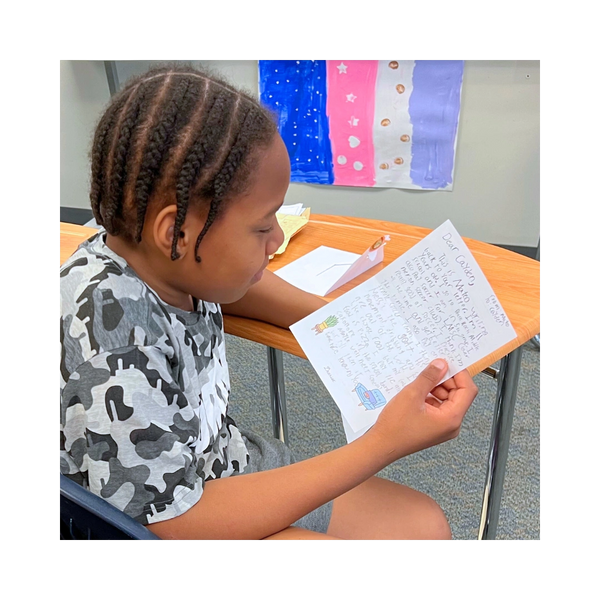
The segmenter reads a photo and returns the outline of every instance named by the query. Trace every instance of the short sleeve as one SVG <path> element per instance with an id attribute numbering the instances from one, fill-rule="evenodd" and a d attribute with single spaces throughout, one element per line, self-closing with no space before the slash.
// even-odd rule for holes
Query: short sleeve
<path id="1" fill-rule="evenodd" d="M 132 346 L 99 354 L 81 365 L 71 374 L 61 394 L 61 472 L 88 487 L 92 491 L 144 525 L 172 518 L 184 513 L 201 498 L 205 478 L 204 461 L 195 449 L 206 445 L 208 441 L 200 440 L 198 400 L 186 397 L 172 376 L 173 365 L 167 356 L 157 347 Z"/>

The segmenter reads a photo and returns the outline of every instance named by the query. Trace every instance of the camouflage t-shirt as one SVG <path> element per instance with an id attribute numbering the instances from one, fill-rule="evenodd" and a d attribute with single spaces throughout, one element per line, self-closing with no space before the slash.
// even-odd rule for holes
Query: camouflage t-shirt
<path id="1" fill-rule="evenodd" d="M 61 267 L 61 461 L 61 472 L 105 499 L 144 525 L 179 516 L 195 504 L 201 497 L 205 481 L 242 472 L 248 463 L 247 450 L 241 435 L 227 411 L 230 387 L 220 305 L 198 301 L 197 310 L 189 312 L 167 305 L 136 274 L 123 259 L 106 247 L 103 230 L 81 246 Z"/>

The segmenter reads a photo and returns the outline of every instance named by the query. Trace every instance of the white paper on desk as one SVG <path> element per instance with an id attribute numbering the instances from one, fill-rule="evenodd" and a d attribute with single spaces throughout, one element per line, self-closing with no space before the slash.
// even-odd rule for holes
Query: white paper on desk
<path id="1" fill-rule="evenodd" d="M 277 212 L 281 214 L 288 214 L 292 215 L 299 216 L 303 213 L 304 207 L 302 203 L 297 204 L 289 205 L 282 205 Z"/>
<path id="2" fill-rule="evenodd" d="M 374 424 L 384 405 L 418 375 L 431 360 L 438 357 L 444 358 L 449 364 L 448 378 L 479 360 L 516 337 L 515 332 L 490 285 L 474 258 L 450 221 L 446 222 L 381 271 L 357 287 L 290 327 L 294 335 L 342 413 L 348 442 L 361 435 Z"/>
<path id="3" fill-rule="evenodd" d="M 361 255 L 346 251 L 325 246 L 321 246 L 276 271 L 278 276 L 295 286 L 305 291 L 321 296 L 325 296 L 344 284 L 383 261 L 385 241 L 389 240 L 389 236 L 384 236 L 378 240 Z"/>

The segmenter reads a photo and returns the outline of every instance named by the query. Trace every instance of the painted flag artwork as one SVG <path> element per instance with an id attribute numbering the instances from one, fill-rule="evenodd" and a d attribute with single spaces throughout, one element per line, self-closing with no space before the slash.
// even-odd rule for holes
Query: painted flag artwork
<path id="1" fill-rule="evenodd" d="M 291 180 L 297 182 L 349 186 L 382 187 L 435 190 L 452 190 L 464 61 L 302 61 L 286 60 L 282 61 L 259 61 L 259 99 L 277 115 L 279 131 L 287 147 L 291 163 Z"/>

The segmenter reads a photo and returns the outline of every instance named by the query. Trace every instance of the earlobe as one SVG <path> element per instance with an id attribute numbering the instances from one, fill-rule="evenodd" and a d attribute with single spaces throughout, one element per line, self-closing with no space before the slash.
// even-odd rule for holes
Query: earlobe
<path id="1" fill-rule="evenodd" d="M 177 209 L 176 205 L 172 204 L 162 209 L 158 214 L 154 222 L 153 232 L 155 245 L 166 256 L 171 260 L 172 254 L 173 239 Z M 179 233 L 176 251 L 178 258 L 185 256 L 189 250 L 190 241 L 188 228 L 185 222 Z"/>

